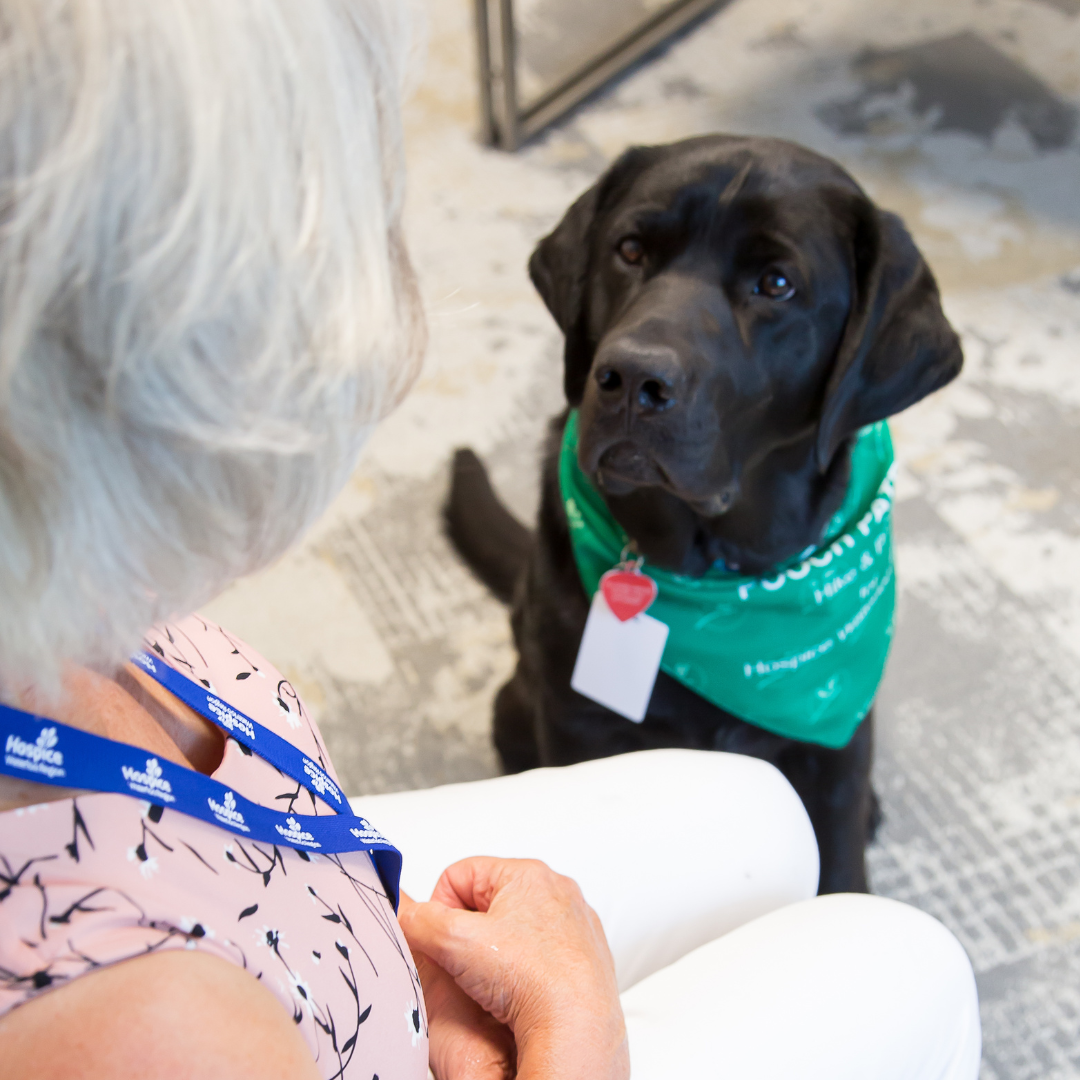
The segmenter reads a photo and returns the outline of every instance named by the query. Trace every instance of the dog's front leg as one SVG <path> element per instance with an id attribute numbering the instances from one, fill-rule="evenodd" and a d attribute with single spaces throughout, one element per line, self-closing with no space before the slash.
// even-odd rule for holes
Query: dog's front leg
<path id="1" fill-rule="evenodd" d="M 529 682 L 519 663 L 516 673 L 500 690 L 495 699 L 493 725 L 493 739 L 505 773 L 517 773 L 538 767 L 542 764 L 536 736 L 537 717 Z"/>
<path id="2" fill-rule="evenodd" d="M 818 841 L 821 866 L 819 894 L 847 892 L 869 892 L 864 852 L 876 825 L 877 805 L 871 784 L 873 733 L 873 713 L 871 709 L 847 746 L 837 751 L 801 743 L 789 752 L 781 767 L 801 796 L 809 814 Z"/>

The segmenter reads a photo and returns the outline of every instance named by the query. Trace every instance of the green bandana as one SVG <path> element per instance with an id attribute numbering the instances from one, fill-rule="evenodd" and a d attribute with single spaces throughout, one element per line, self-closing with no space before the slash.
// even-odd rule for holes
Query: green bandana
<path id="1" fill-rule="evenodd" d="M 660 669 L 717 706 L 755 725 L 783 736 L 839 749 L 847 744 L 874 701 L 891 642 L 896 597 L 891 545 L 893 451 L 887 423 L 881 421 L 860 431 L 852 452 L 852 473 L 844 503 L 828 524 L 820 546 L 767 577 L 753 578 L 713 568 L 697 579 L 647 565 L 642 569 L 657 582 L 659 593 L 648 613 L 670 627 Z M 560 457 L 560 482 L 575 559 L 587 595 L 595 595 L 601 575 L 618 564 L 630 540 L 596 489 L 581 471 L 577 461 L 578 417 L 574 410 L 567 420 Z"/>

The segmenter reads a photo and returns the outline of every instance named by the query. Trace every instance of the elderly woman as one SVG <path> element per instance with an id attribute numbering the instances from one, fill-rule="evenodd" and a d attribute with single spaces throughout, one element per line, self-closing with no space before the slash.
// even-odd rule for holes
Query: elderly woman
<path id="1" fill-rule="evenodd" d="M 813 835 L 796 795 L 769 765 L 728 755 L 665 751 L 445 789 L 347 802 L 304 704 L 272 664 L 192 611 L 235 578 L 271 561 L 293 543 L 348 477 L 367 432 L 408 387 L 422 350 L 422 319 L 401 235 L 399 85 L 408 41 L 401 7 L 390 0 L 0 0 L 0 739 L 0 1073 L 18 1078 L 424 1078 L 582 1078 L 690 1076 L 973 1079 L 979 1066 L 979 1022 L 971 969 L 957 942 L 929 916 L 870 896 L 813 899 L 818 874 Z M 405 886 L 428 902 L 399 898 L 398 855 L 369 818 L 405 849 Z"/>

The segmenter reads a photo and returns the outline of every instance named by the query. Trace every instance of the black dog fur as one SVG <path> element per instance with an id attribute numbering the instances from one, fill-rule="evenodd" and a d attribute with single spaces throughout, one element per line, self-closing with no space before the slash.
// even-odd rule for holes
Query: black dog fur
<path id="1" fill-rule="evenodd" d="M 569 404 L 580 409 L 579 462 L 649 563 L 700 576 L 717 560 L 744 574 L 760 575 L 816 543 L 844 496 L 849 476 L 851 436 L 864 425 L 897 413 L 953 379 L 963 363 L 959 342 L 942 313 L 936 282 L 897 216 L 878 210 L 840 166 L 794 144 L 772 139 L 708 136 L 671 145 L 630 149 L 577 201 L 531 256 L 530 277 L 565 335 L 565 390 Z M 575 566 L 556 472 L 565 413 L 553 421 L 546 449 L 538 527 L 535 537 L 500 504 L 477 457 L 465 449 L 456 454 L 446 520 L 451 540 L 482 580 L 513 608 L 512 624 L 519 655 L 517 671 L 496 697 L 493 737 L 508 772 L 660 747 L 686 747 L 744 753 L 772 762 L 789 778 L 808 810 L 821 850 L 820 892 L 866 891 L 865 848 L 879 816 L 870 780 L 873 712 L 867 716 L 846 748 L 834 750 L 773 735 L 724 712 L 661 671 L 643 724 L 634 724 L 569 689 L 589 604 Z"/>

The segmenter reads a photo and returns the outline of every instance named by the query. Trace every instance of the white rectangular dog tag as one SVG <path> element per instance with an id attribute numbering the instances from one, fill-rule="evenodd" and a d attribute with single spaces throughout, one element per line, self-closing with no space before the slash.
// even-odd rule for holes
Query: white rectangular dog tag
<path id="1" fill-rule="evenodd" d="M 593 598 L 571 681 L 574 690 L 635 722 L 641 722 L 645 716 L 669 632 L 666 624 L 644 613 L 622 622 L 613 614 L 599 589 Z"/>

